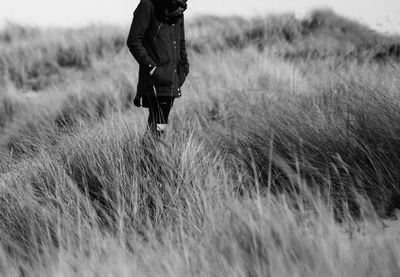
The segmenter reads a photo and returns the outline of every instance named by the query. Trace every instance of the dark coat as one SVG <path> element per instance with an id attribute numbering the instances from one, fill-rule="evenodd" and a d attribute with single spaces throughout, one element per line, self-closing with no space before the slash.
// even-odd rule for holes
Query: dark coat
<path id="1" fill-rule="evenodd" d="M 139 79 L 137 89 L 137 97 L 141 97 L 145 96 L 150 97 L 154 96 L 159 97 L 181 97 L 181 88 L 189 72 L 189 66 L 185 44 L 184 21 L 183 17 L 178 19 L 176 23 L 166 22 L 162 22 L 156 15 L 156 10 L 152 0 L 142 0 L 135 11 L 127 42 L 129 50 L 140 65 L 139 72 Z M 152 76 L 148 73 L 156 66 L 158 66 Z"/>

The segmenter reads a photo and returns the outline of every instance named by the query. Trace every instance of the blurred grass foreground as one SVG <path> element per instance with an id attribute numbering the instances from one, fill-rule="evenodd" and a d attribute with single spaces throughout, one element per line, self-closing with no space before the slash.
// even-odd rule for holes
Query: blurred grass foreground
<path id="1" fill-rule="evenodd" d="M 291 15 L 278 15 L 255 19 L 203 17 L 188 22 L 187 37 L 192 72 L 183 89 L 184 97 L 175 104 L 168 134 L 162 141 L 144 135 L 146 111 L 133 108 L 137 77 L 137 66 L 125 47 L 127 29 L 106 26 L 92 26 L 78 30 L 40 29 L 10 24 L 0 32 L 0 271 L 2 276 L 398 276 L 400 269 L 400 235 L 385 228 L 400 206 L 400 38 L 377 33 L 360 24 L 325 10 L 319 10 L 300 20 Z"/>

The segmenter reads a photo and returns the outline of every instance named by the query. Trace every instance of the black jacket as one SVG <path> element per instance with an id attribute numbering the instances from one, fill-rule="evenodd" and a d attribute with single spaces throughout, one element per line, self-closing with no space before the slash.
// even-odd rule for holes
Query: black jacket
<path id="1" fill-rule="evenodd" d="M 159 21 L 156 16 L 154 4 L 152 0 L 142 0 L 135 11 L 127 42 L 128 48 L 139 64 L 139 78 L 137 92 L 138 97 L 148 96 L 177 97 L 181 96 L 181 88 L 189 72 L 189 66 L 185 44 L 184 21 L 183 17 L 178 20 L 177 23 L 171 24 Z M 148 73 L 156 66 L 158 66 L 152 76 Z"/>

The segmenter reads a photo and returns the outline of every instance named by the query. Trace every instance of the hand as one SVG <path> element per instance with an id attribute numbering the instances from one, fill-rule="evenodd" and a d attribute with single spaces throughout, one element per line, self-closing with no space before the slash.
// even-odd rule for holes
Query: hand
<path id="1" fill-rule="evenodd" d="M 134 100 L 133 101 L 133 102 L 136 107 L 140 107 L 141 105 L 140 101 L 141 103 L 141 97 L 135 96 Z"/>
<path id="2" fill-rule="evenodd" d="M 156 65 L 150 72 L 149 74 L 152 76 L 154 73 L 157 67 Z"/>

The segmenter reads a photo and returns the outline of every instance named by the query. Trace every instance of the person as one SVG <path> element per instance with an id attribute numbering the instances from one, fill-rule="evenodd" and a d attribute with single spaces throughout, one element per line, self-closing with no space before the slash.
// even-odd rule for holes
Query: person
<path id="1" fill-rule="evenodd" d="M 175 99 L 182 96 L 181 88 L 185 81 L 189 73 L 189 66 L 186 49 L 184 23 L 184 13 L 187 8 L 187 0 L 141 0 L 134 13 L 132 22 L 127 41 L 127 45 L 131 53 L 139 64 L 139 73 L 136 97 L 134 101 L 135 106 L 149 108 L 148 128 L 152 133 L 159 136 L 164 133 L 167 127 L 169 115 L 174 103 Z"/>

